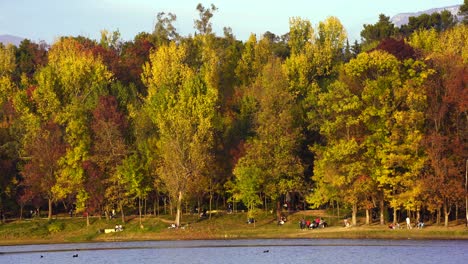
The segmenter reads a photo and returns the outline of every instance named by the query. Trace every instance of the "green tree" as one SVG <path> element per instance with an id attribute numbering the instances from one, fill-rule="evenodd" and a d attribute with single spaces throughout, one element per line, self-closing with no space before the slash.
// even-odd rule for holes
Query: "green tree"
<path id="1" fill-rule="evenodd" d="M 459 11 L 459 15 L 463 16 L 463 18 L 462 22 L 466 25 L 468 24 L 468 1 L 466 0 L 464 0 L 463 4 L 460 6 Z"/>
<path id="2" fill-rule="evenodd" d="M 175 26 L 173 25 L 177 18 L 176 14 L 171 13 L 159 12 L 156 17 L 157 21 L 154 28 L 152 35 L 156 38 L 156 46 L 160 46 L 164 44 L 168 44 L 171 41 L 177 40 L 180 37 L 176 30 Z"/>
<path id="3" fill-rule="evenodd" d="M 362 43 L 370 47 L 372 46 L 372 43 L 378 42 L 381 40 L 394 36 L 397 32 L 397 28 L 395 28 L 394 24 L 390 21 L 390 17 L 384 15 L 380 13 L 378 22 L 374 24 L 364 24 L 363 29 L 360 34 L 362 39 Z"/>
<path id="4" fill-rule="evenodd" d="M 199 3 L 196 8 L 199 13 L 199 19 L 194 21 L 195 25 L 195 29 L 197 29 L 199 33 L 203 35 L 206 34 L 211 34 L 212 32 L 212 25 L 210 21 L 213 16 L 213 12 L 217 11 L 217 7 L 213 4 L 211 4 L 210 8 L 206 8 L 200 3 Z"/>

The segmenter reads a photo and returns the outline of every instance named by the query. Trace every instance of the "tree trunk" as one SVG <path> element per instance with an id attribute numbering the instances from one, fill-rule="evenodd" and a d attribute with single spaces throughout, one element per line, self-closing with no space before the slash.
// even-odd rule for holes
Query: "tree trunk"
<path id="1" fill-rule="evenodd" d="M 393 222 L 394 226 L 398 221 L 397 220 L 397 214 L 398 210 L 395 206 L 393 209 Z"/>
<path id="2" fill-rule="evenodd" d="M 440 207 L 437 209 L 436 220 L 436 224 L 439 225 L 440 225 L 441 212 L 441 208 Z"/>
<path id="3" fill-rule="evenodd" d="M 23 213 L 24 205 L 20 204 L 20 221 L 21 221 L 23 217 Z"/>
<path id="4" fill-rule="evenodd" d="M 153 201 L 153 210 L 154 216 L 159 216 L 159 200 L 157 196 L 156 195 L 156 200 Z"/>
<path id="5" fill-rule="evenodd" d="M 355 226 L 357 225 L 357 205 L 355 202 L 352 206 L 352 225 Z"/>
<path id="6" fill-rule="evenodd" d="M 50 221 L 52 218 L 52 199 L 49 198 L 48 201 L 48 220 Z"/>
<path id="7" fill-rule="evenodd" d="M 86 219 L 87 227 L 91 226 L 90 225 L 89 213 L 87 211 L 85 212 L 86 214 Z"/>
<path id="8" fill-rule="evenodd" d="M 364 224 L 369 225 L 370 223 L 370 210 L 366 208 L 366 223 Z"/>
<path id="9" fill-rule="evenodd" d="M 447 227 L 448 227 L 449 218 L 450 212 L 449 205 L 448 207 L 447 202 L 444 202 L 443 209 L 444 207 L 444 226 Z"/>
<path id="10" fill-rule="evenodd" d="M 125 217 L 123 208 L 123 204 L 121 201 L 119 204 L 119 208 L 121 212 L 121 219 L 123 224 L 125 224 Z"/>
<path id="11" fill-rule="evenodd" d="M 380 202 L 380 225 L 385 225 L 385 213 L 384 215 L 385 208 L 384 203 L 384 199 L 381 199 Z"/>
<path id="12" fill-rule="evenodd" d="M 179 191 L 177 199 L 176 210 L 175 226 L 176 225 L 178 228 L 180 225 L 181 214 L 182 200 L 182 191 Z"/>
<path id="13" fill-rule="evenodd" d="M 277 222 L 280 221 L 281 217 L 281 203 L 280 198 L 278 198 L 276 204 L 276 210 Z"/>
<path id="14" fill-rule="evenodd" d="M 337 202 L 337 209 L 338 219 L 340 219 L 340 206 L 339 201 L 335 201 Z"/>
<path id="15" fill-rule="evenodd" d="M 138 198 L 139 212 L 139 222 L 140 228 L 143 228 L 142 221 L 142 201 L 140 197 Z"/>
<path id="16" fill-rule="evenodd" d="M 213 193 L 210 189 L 209 204 L 209 219 L 211 219 L 212 215 L 211 210 L 212 212 L 212 203 L 213 197 Z"/>
<path id="17" fill-rule="evenodd" d="M 420 211 L 420 207 L 418 206 L 416 210 L 417 210 L 416 213 L 416 223 L 420 223 L 419 222 L 421 219 Z"/>
<path id="18" fill-rule="evenodd" d="M 455 215 L 456 225 L 460 224 L 459 223 L 459 209 L 458 202 L 455 203 L 456 208 Z"/>

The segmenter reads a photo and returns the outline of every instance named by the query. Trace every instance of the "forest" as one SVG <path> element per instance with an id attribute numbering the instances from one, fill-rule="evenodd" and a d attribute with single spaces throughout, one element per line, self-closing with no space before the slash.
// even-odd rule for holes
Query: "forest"
<path id="1" fill-rule="evenodd" d="M 90 216 L 108 217 L 115 210 L 124 223 L 126 215 L 172 214 L 178 226 L 182 214 L 198 209 L 225 210 L 230 206 L 248 211 L 252 217 L 260 210 L 271 210 L 279 217 L 282 210 L 302 210 L 314 208 L 340 208 L 350 210 L 352 223 L 356 224 L 357 215 L 365 215 L 368 224 L 375 213 L 379 223 L 396 222 L 403 214 L 416 218 L 429 217 L 447 225 L 449 220 L 463 218 L 467 201 L 468 131 L 468 0 L 459 9 L 465 20 L 459 21 L 448 11 L 411 18 L 408 24 L 398 28 L 382 13 L 376 23 L 363 25 L 361 40 L 350 44 L 344 27 L 338 18 L 330 17 L 317 23 L 298 17 L 289 19 L 289 32 L 281 36 L 268 31 L 261 36 L 251 35 L 247 41 L 237 40 L 230 28 L 224 28 L 224 36 L 218 36 L 213 32 L 211 19 L 216 13 L 217 7 L 198 5 L 193 35 L 181 36 L 174 26 L 177 16 L 172 13 L 158 13 L 153 33 L 141 32 L 131 41 L 122 41 L 119 31 L 102 30 L 99 41 L 80 36 L 62 36 L 51 45 L 26 39 L 17 47 L 0 45 L 0 209 L 2 219 L 31 217 L 29 212 L 43 210 L 49 219 L 55 214 L 73 211 L 89 220 Z"/>

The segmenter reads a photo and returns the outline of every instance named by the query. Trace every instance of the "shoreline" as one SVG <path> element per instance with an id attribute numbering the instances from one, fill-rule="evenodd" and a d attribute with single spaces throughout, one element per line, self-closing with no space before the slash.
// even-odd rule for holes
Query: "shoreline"
<path id="1" fill-rule="evenodd" d="M 117 219 L 109 220 L 94 218 L 90 226 L 86 226 L 85 218 L 60 218 L 49 221 L 45 219 L 33 219 L 25 221 L 16 221 L 0 225 L 0 246 L 12 246 L 52 244 L 93 243 L 118 242 L 166 241 L 225 240 L 296 239 L 357 239 L 394 240 L 468 240 L 468 228 L 456 221 L 450 223 L 449 228 L 429 223 L 422 229 L 389 229 L 387 225 L 380 225 L 376 223 L 369 225 L 360 224 L 352 227 L 342 227 L 339 220 L 329 216 L 324 216 L 332 225 L 325 228 L 300 230 L 298 222 L 305 215 L 299 212 L 288 216 L 288 221 L 283 225 L 277 225 L 273 215 L 266 214 L 259 216 L 256 224 L 245 224 L 246 215 L 242 213 L 236 214 L 221 214 L 215 215 L 210 219 L 200 219 L 196 216 L 184 215 L 184 227 L 177 229 L 168 228 L 171 217 L 167 216 L 142 218 L 141 226 L 138 217 L 129 217 L 124 224 L 124 231 L 105 234 L 98 231 L 111 228 L 120 223 Z"/>

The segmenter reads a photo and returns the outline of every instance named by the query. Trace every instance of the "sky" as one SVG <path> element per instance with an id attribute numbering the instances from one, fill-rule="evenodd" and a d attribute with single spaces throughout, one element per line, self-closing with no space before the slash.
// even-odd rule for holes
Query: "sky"
<path id="1" fill-rule="evenodd" d="M 267 30 L 279 36 L 288 32 L 290 17 L 299 17 L 310 20 L 314 26 L 328 17 L 333 16 L 337 17 L 347 30 L 350 41 L 360 40 L 360 32 L 365 24 L 375 24 L 378 20 L 378 16 L 382 13 L 390 17 L 400 13 L 423 11 L 428 9 L 462 4 L 464 0 L 305 0 L 212 0 L 208 1 L 200 0 L 0 0 L 0 35 L 8 34 L 30 39 L 37 42 L 42 40 L 52 44 L 59 36 L 76 36 L 80 35 L 97 40 L 100 40 L 100 31 L 104 29 L 110 31 L 119 30 L 124 41 L 133 40 L 134 36 L 141 32 L 152 32 L 155 22 L 156 14 L 160 12 L 170 12 L 177 15 L 176 27 L 179 34 L 186 36 L 195 32 L 194 21 L 198 16 L 196 5 L 201 2 L 206 8 L 212 3 L 218 8 L 212 19 L 213 28 L 216 34 L 222 36 L 223 28 L 230 27 L 237 39 L 246 40 L 251 33 L 262 35 Z"/>

